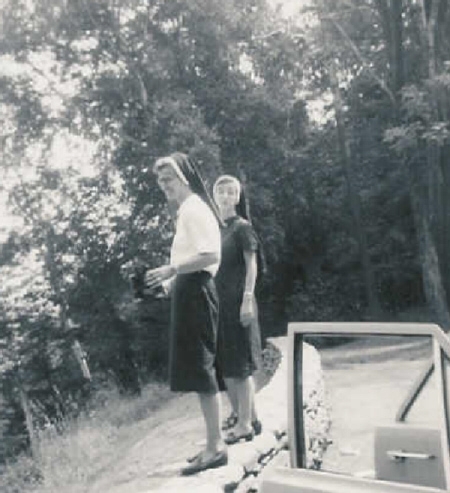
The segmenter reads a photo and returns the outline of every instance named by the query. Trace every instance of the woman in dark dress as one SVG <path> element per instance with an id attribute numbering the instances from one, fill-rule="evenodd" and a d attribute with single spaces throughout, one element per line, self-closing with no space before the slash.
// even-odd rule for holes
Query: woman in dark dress
<path id="1" fill-rule="evenodd" d="M 175 153 L 157 160 L 154 169 L 158 183 L 169 202 L 177 207 L 176 228 L 171 249 L 170 264 L 146 272 L 146 282 L 149 290 L 171 281 L 171 320 L 169 344 L 169 378 L 171 390 L 181 392 L 197 392 L 206 426 L 206 448 L 192 459 L 190 464 L 183 468 L 182 474 L 189 475 L 207 469 L 225 465 L 229 459 L 222 439 L 220 425 L 220 406 L 219 389 L 216 374 L 216 356 L 218 321 L 218 298 L 214 280 L 220 262 L 221 244 L 218 213 L 194 165 L 185 154 Z"/>
<path id="2" fill-rule="evenodd" d="M 256 282 L 259 244 L 257 237 L 248 217 L 244 195 L 240 182 L 234 176 L 224 175 L 217 179 L 213 190 L 215 202 L 218 206 L 224 225 L 222 229 L 222 257 L 220 267 L 216 277 L 216 282 L 220 300 L 218 350 L 218 364 L 226 385 L 233 412 L 227 423 L 235 425 L 225 438 L 225 443 L 232 444 L 242 440 L 248 441 L 261 432 L 261 424 L 256 416 L 254 397 L 255 393 L 253 375 L 261 361 L 261 339 L 254 291 Z"/>

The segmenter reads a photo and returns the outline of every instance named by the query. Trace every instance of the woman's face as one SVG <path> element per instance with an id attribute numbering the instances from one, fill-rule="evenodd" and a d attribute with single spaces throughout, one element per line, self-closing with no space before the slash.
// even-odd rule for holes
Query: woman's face
<path id="1" fill-rule="evenodd" d="M 180 203 L 185 196 L 186 191 L 188 187 L 179 177 L 175 171 L 171 166 L 167 165 L 168 166 L 162 166 L 158 169 L 156 173 L 157 177 L 157 182 L 169 202 L 173 202 Z"/>
<path id="2" fill-rule="evenodd" d="M 224 211 L 234 210 L 239 200 L 238 192 L 237 188 L 235 184 L 230 182 L 230 183 L 225 182 L 219 184 L 214 191 L 214 199 L 218 206 L 221 212 Z"/>

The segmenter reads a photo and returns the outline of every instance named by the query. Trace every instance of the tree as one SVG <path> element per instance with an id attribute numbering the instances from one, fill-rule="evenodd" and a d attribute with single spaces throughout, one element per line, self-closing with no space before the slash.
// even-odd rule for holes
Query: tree
<path id="1" fill-rule="evenodd" d="M 387 131 L 387 138 L 400 152 L 408 167 L 411 201 L 413 208 L 421 255 L 424 286 L 428 301 L 438 322 L 445 330 L 449 330 L 450 322 L 448 284 L 445 280 L 448 261 L 446 242 L 448 235 L 448 224 L 446 219 L 448 206 L 444 198 L 440 184 L 442 173 L 446 166 L 442 153 L 448 138 L 447 126 L 448 102 L 446 98 L 438 95 L 443 80 L 438 75 L 437 71 L 440 64 L 437 53 L 444 54 L 445 39 L 442 35 L 442 26 L 446 21 L 447 2 L 422 2 L 414 20 L 421 35 L 419 41 L 422 53 L 422 70 L 423 78 L 403 89 L 402 109 L 405 116 L 401 125 Z M 446 93 L 444 81 L 443 88 Z"/>
<path id="2" fill-rule="evenodd" d="M 275 106 L 266 103 L 266 93 L 239 69 L 242 41 L 252 37 L 251 25 L 246 16 L 256 19 L 265 2 L 236 2 L 231 6 L 216 1 L 210 14 L 204 2 L 160 2 L 151 7 L 145 2 L 102 2 L 34 3 L 6 3 L 4 29 L 0 45 L 14 71 L 4 76 L 1 96 L 8 112 L 2 115 L 6 138 L 2 166 L 11 207 L 24 223 L 14 234 L 19 238 L 16 249 L 6 256 L 3 274 L 18 283 L 28 255 L 34 254 L 41 269 L 33 278 L 46 288 L 31 295 L 33 304 L 23 292 L 11 320 L 6 316 L 13 288 L 5 281 L 4 341 L 18 333 L 26 341 L 33 333 L 37 345 L 20 344 L 8 360 L 20 359 L 25 393 L 31 394 L 31 379 L 52 388 L 56 374 L 69 372 L 59 364 L 72 345 L 74 333 L 86 349 L 93 374 L 113 371 L 125 389 L 136 390 L 137 380 L 153 369 L 141 357 L 153 340 L 136 349 L 149 318 L 159 344 L 164 345 L 156 326 L 160 323 L 151 312 L 142 316 L 126 309 L 131 295 L 127 275 L 136 261 L 151 266 L 167 256 L 172 224 L 150 169 L 155 157 L 175 149 L 190 151 L 211 183 L 222 166 L 243 155 L 260 167 L 275 138 L 284 131 L 284 108 L 277 109 L 277 118 L 270 115 Z M 246 124 L 263 116 L 259 129 L 270 123 L 261 140 Z M 246 134 L 236 149 L 228 144 L 239 135 L 234 126 L 236 116 Z M 264 144 L 247 154 L 249 138 Z M 76 144 L 92 146 L 85 160 Z M 69 149 L 62 158 L 53 156 L 57 148 Z M 52 319 L 46 313 L 52 306 L 55 312 Z M 31 407 L 32 420 L 38 416 Z M 281 149 L 271 155 L 282 156 Z"/>
<path id="3" fill-rule="evenodd" d="M 399 104 L 404 84 L 410 81 L 420 81 L 428 71 L 419 64 L 420 70 L 412 69 L 412 59 L 420 59 L 424 64 L 428 60 L 435 60 L 434 56 L 423 56 L 423 47 L 428 45 L 433 46 L 436 32 L 430 36 L 429 26 L 434 25 L 439 10 L 444 22 L 446 9 L 440 3 L 427 2 L 422 8 L 423 16 L 415 3 L 389 2 L 354 2 L 351 7 L 340 10 L 337 5 L 329 17 L 334 30 L 333 36 L 351 50 L 352 57 L 350 60 L 341 50 L 337 58 L 340 73 L 348 76 L 348 86 L 352 89 L 347 93 L 352 95 L 355 84 L 362 80 L 363 73 L 373 81 L 369 87 L 377 86 L 390 105 L 386 113 L 385 130 L 394 125 L 403 117 Z M 435 252 L 434 241 L 427 232 L 429 220 L 426 216 L 425 203 L 417 202 L 422 193 L 417 194 L 417 166 L 412 166 L 407 173 L 400 160 L 397 164 L 397 173 L 392 174 L 393 180 L 397 174 L 405 176 L 405 183 L 410 183 L 409 190 L 412 212 L 415 219 L 416 235 L 423 259 L 423 282 L 428 301 L 441 324 L 446 327 L 448 323 L 443 290 L 439 287 L 441 283 L 438 265 L 445 257 Z M 365 92 L 359 95 L 367 101 L 375 96 Z M 377 17 L 370 28 L 367 22 L 372 16 Z M 423 31 L 417 23 L 421 18 L 426 27 Z M 413 159 L 416 164 L 420 154 L 417 148 Z M 425 35 L 417 39 L 417 32 L 425 31 Z M 358 22 L 350 24 L 349 20 L 358 18 Z M 393 134 L 388 131 L 388 138 L 392 140 Z M 429 170 L 437 168 L 429 165 Z M 353 105 L 359 100 L 353 99 Z M 421 177 L 419 183 L 425 183 Z"/>

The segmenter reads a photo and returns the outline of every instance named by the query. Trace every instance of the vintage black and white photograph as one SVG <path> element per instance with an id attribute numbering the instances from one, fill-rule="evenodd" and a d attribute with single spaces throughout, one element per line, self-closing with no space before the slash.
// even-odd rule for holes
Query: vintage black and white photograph
<path id="1" fill-rule="evenodd" d="M 450 195 L 450 12 L 450 0 L 0 0 L 0 493 L 450 493 Z"/>

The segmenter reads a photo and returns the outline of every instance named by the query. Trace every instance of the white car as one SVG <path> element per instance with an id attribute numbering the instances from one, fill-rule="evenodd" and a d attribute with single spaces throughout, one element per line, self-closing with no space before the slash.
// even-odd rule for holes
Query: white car
<path id="1" fill-rule="evenodd" d="M 290 467 L 267 467 L 262 475 L 260 493 L 426 493 L 450 491 L 449 411 L 450 407 L 450 340 L 439 326 L 432 324 L 398 323 L 291 323 L 289 327 L 289 367 L 288 398 Z M 314 345 L 320 355 L 327 403 L 331 424 L 328 433 L 329 442 L 323 451 L 320 470 L 311 470 L 310 444 L 314 439 L 306 428 L 311 421 L 305 402 L 309 396 L 304 395 L 308 360 L 304 351 Z"/>

